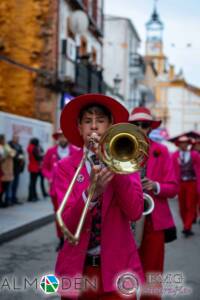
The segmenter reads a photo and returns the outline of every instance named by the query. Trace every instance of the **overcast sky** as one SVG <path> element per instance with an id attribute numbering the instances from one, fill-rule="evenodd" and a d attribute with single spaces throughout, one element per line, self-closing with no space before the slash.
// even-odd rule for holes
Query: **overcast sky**
<path id="1" fill-rule="evenodd" d="M 200 0 L 159 0 L 157 3 L 157 7 L 160 17 L 164 24 L 164 53 L 169 59 L 169 63 L 175 65 L 176 73 L 182 68 L 184 72 L 185 79 L 190 83 L 196 86 L 200 87 L 200 8 Z M 140 53 L 144 54 L 144 45 L 146 34 L 145 24 L 149 19 L 153 9 L 154 4 L 154 0 L 124 0 L 120 1 L 116 0 L 105 0 L 105 13 L 114 15 L 127 17 L 131 19 L 137 30 L 142 41 L 140 51 Z M 191 43 L 190 47 L 186 46 Z"/>

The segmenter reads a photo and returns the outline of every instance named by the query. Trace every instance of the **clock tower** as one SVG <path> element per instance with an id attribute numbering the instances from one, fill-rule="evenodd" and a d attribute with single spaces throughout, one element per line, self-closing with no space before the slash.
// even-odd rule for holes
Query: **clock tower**
<path id="1" fill-rule="evenodd" d="M 146 40 L 146 58 L 154 62 L 154 66 L 158 74 L 159 75 L 163 73 L 165 69 L 165 62 L 166 58 L 163 53 L 163 31 L 164 27 L 163 23 L 160 19 L 160 17 L 157 11 L 156 2 L 156 0 L 155 0 L 154 7 L 152 14 L 149 21 L 146 24 L 146 33 L 147 31 Z"/>

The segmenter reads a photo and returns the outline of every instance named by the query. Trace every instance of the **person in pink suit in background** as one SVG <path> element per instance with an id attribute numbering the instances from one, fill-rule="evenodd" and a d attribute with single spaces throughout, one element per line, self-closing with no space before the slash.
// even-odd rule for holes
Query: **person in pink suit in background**
<path id="1" fill-rule="evenodd" d="M 191 150 L 195 150 L 196 151 L 200 154 L 200 134 L 199 137 L 192 141 L 192 146 Z M 197 199 L 197 210 L 196 219 L 198 219 L 200 215 L 200 192 L 198 192 Z M 199 225 L 200 223 L 200 218 L 198 221 Z"/>
<path id="2" fill-rule="evenodd" d="M 66 240 L 63 247 L 59 252 L 56 264 L 56 276 L 61 279 L 66 277 L 70 279 L 70 288 L 61 287 L 59 292 L 62 296 L 61 300 L 68 299 L 111 299 L 115 300 L 122 299 L 136 299 L 134 294 L 127 298 L 119 288 L 118 283 L 124 280 L 127 273 L 135 279 L 138 285 L 135 289 L 139 289 L 139 283 L 144 281 L 144 277 L 135 241 L 130 226 L 130 221 L 135 221 L 141 217 L 144 204 L 140 177 L 138 172 L 128 175 L 123 175 L 115 174 L 105 166 L 100 166 L 97 155 L 94 150 L 89 147 L 91 138 L 95 134 L 96 143 L 112 124 L 123 122 L 128 122 L 128 111 L 116 100 L 107 96 L 96 94 L 80 95 L 66 105 L 61 115 L 61 127 L 66 138 L 72 143 L 82 149 L 75 153 L 70 159 L 66 158 L 59 162 L 56 170 L 55 183 L 56 194 L 60 205 L 78 166 L 83 156 L 83 152 L 88 146 L 90 151 L 76 181 L 63 213 L 63 220 L 67 227 L 74 233 L 77 227 L 87 197 L 89 185 L 94 177 L 96 181 L 96 186 L 94 195 L 85 220 L 78 245 L 73 245 Z M 83 284 L 83 290 L 74 288 L 74 281 L 78 278 L 82 280 L 96 278 L 96 284 L 95 289 L 85 289 Z"/>
<path id="3" fill-rule="evenodd" d="M 52 136 L 57 143 L 57 144 L 52 147 L 48 149 L 44 156 L 42 164 L 42 173 L 44 177 L 48 180 L 50 188 L 49 192 L 51 197 L 54 210 L 55 214 L 56 213 L 58 206 L 58 202 L 57 202 L 53 181 L 54 183 L 53 176 L 54 172 L 57 165 L 58 161 L 66 157 L 73 155 L 78 149 L 78 148 L 70 144 L 69 144 L 67 140 L 63 134 L 61 129 L 58 129 Z M 58 225 L 57 221 L 55 221 L 56 225 L 56 230 L 59 241 L 56 251 L 58 251 L 63 245 L 64 241 L 63 234 Z"/>
<path id="4" fill-rule="evenodd" d="M 152 273 L 157 273 L 162 274 L 164 266 L 164 253 L 165 249 L 164 244 L 173 240 L 176 239 L 176 229 L 172 215 L 168 203 L 168 198 L 172 198 L 177 194 L 178 188 L 172 161 L 170 154 L 166 146 L 149 139 L 150 145 L 148 159 L 145 168 L 141 171 L 142 184 L 144 192 L 148 194 L 153 198 L 155 205 L 154 209 L 151 214 L 146 216 L 144 227 L 143 238 L 139 250 L 141 260 L 145 274 Z M 148 136 L 152 130 L 159 127 L 161 123 L 161 120 L 154 120 L 150 110 L 144 107 L 135 107 L 131 113 L 129 118 L 129 122 L 137 126 Z M 140 299 L 150 299 L 148 300 L 160 299 L 160 296 L 152 295 L 144 296 Z M 148 284 L 148 277 L 146 277 L 147 281 Z"/>
<path id="5" fill-rule="evenodd" d="M 197 207 L 198 195 L 200 192 L 200 154 L 196 151 L 190 149 L 191 145 L 191 139 L 185 135 L 177 137 L 174 141 L 179 149 L 173 153 L 173 160 L 176 173 L 177 179 L 179 183 L 179 192 L 178 197 L 180 214 L 183 225 L 183 229 L 182 233 L 183 233 L 185 237 L 193 236 L 192 225 L 196 218 L 197 212 Z"/>

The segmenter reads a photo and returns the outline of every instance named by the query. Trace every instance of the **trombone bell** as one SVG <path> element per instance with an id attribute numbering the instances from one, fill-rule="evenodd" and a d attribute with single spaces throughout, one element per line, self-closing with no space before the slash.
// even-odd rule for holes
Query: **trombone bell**
<path id="1" fill-rule="evenodd" d="M 109 169 L 116 173 L 123 174 L 129 174 L 138 171 L 145 162 L 148 156 L 148 150 L 149 144 L 147 139 L 144 133 L 136 126 L 132 124 L 126 123 L 122 123 L 111 126 L 102 137 L 99 144 L 99 148 L 98 155 L 101 161 L 105 163 Z"/>

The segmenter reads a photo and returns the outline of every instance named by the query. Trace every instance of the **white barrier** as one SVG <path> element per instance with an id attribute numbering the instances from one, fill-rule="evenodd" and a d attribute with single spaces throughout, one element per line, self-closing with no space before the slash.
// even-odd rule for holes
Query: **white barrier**
<path id="1" fill-rule="evenodd" d="M 45 151 L 52 143 L 52 136 L 51 138 L 53 128 L 51 123 L 46 122 L 33 119 L 19 116 L 7 113 L 0 112 L 0 134 L 5 134 L 6 140 L 8 141 L 12 139 L 13 134 L 17 134 L 19 137 L 19 141 L 22 146 L 26 156 L 26 166 L 24 171 L 20 177 L 19 189 L 17 194 L 20 199 L 26 199 L 28 195 L 28 191 L 29 175 L 27 169 L 27 153 L 26 149 L 29 142 L 32 137 L 37 137 L 40 141 L 41 145 Z M 41 188 L 38 187 L 39 193 Z"/>

